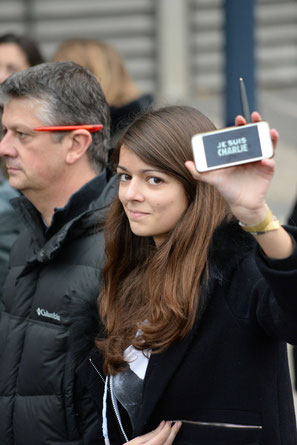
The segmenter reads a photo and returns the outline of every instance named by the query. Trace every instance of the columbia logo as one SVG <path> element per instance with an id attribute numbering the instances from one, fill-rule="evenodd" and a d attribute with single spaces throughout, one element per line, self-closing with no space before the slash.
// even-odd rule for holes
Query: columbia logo
<path id="1" fill-rule="evenodd" d="M 61 319 L 60 315 L 56 313 L 55 312 L 51 313 L 46 310 L 41 308 L 37 308 L 36 310 L 37 314 L 39 317 L 43 317 L 50 318 L 55 320 L 60 321 Z"/>

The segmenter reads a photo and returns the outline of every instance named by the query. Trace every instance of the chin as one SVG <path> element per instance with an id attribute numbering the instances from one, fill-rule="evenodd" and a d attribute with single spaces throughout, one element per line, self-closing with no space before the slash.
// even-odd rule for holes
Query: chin
<path id="1" fill-rule="evenodd" d="M 154 236 L 151 234 L 152 233 L 145 230 L 140 230 L 139 228 L 134 229 L 131 227 L 130 227 L 133 234 L 140 237 L 147 237 Z"/>
<path id="2" fill-rule="evenodd" d="M 133 231 L 132 229 L 132 233 L 136 236 L 142 237 L 146 237 L 151 236 L 151 235 L 144 232 L 138 231 Z"/>
<path id="3" fill-rule="evenodd" d="M 12 177 L 9 177 L 9 182 L 10 186 L 16 189 L 20 190 L 21 188 L 21 184 L 19 184 L 19 182 Z"/>

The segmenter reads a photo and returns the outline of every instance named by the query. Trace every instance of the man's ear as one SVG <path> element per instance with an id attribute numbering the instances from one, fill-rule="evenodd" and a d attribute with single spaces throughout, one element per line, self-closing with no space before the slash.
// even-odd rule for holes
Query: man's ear
<path id="1" fill-rule="evenodd" d="M 78 130 L 74 130 L 69 137 L 69 145 L 67 149 L 66 160 L 67 164 L 73 164 L 77 161 L 84 156 L 92 142 L 92 137 L 89 131 L 82 129 Z"/>

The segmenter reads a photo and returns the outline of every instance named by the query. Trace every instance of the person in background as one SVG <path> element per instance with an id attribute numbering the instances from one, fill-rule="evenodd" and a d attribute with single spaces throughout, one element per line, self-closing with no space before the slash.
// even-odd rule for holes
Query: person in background
<path id="1" fill-rule="evenodd" d="M 36 43 L 26 36 L 20 36 L 13 33 L 9 33 L 0 35 L 0 84 L 10 75 L 16 72 L 21 71 L 44 62 L 44 59 Z"/>
<path id="2" fill-rule="evenodd" d="M 2 289 L 7 275 L 11 248 L 19 234 L 24 227 L 20 219 L 10 203 L 10 200 L 19 196 L 20 196 L 19 192 L 11 187 L 3 175 L 0 175 L 0 301 L 2 296 Z"/>
<path id="3" fill-rule="evenodd" d="M 0 158 L 0 170 L 1 174 L 0 179 L 0 300 L 2 295 L 2 288 L 7 274 L 10 250 L 23 227 L 20 219 L 11 205 L 10 200 L 20 195 L 19 192 L 11 187 L 6 179 L 7 175 L 4 159 Z M 43 57 L 36 43 L 27 37 L 10 33 L 0 35 L 0 84 L 10 75 L 16 72 L 21 71 L 41 63 L 44 61 Z M 0 106 L 0 120 L 2 113 L 2 106 Z"/>
<path id="4" fill-rule="evenodd" d="M 115 146 L 117 140 L 124 129 L 137 115 L 151 107 L 153 102 L 153 98 L 151 94 L 142 94 L 130 76 L 125 66 L 124 60 L 117 49 L 109 43 L 99 41 L 92 39 L 73 39 L 64 42 L 59 46 L 52 58 L 55 61 L 73 61 L 83 66 L 91 71 L 97 78 L 101 85 L 107 101 L 110 107 L 111 123 L 111 146 Z"/>
<path id="5" fill-rule="evenodd" d="M 120 182 L 118 196 L 110 207 L 105 224 L 106 260 L 103 276 L 104 286 L 98 298 L 99 313 L 96 320 L 96 309 L 81 312 L 80 329 L 74 324 L 78 346 L 80 339 L 90 339 L 89 344 L 77 351 L 77 373 L 82 384 L 88 388 L 97 406 L 102 425 L 102 432 L 97 443 L 118 445 L 131 439 L 137 444 L 145 443 L 139 436 L 154 430 L 161 421 L 174 422 L 178 431 L 173 444 L 226 444 L 296 445 L 296 425 L 287 356 L 286 342 L 297 343 L 297 227 L 282 227 L 266 204 L 266 194 L 274 174 L 275 160 L 269 159 L 199 174 L 194 166 L 191 139 L 194 134 L 215 130 L 213 123 L 203 114 L 191 107 L 173 106 L 145 113 L 129 126 L 114 152 L 112 160 Z M 277 132 L 271 129 L 271 136 L 275 145 L 278 138 Z M 255 111 L 251 116 L 254 123 L 262 119 Z M 245 124 L 244 117 L 237 116 L 236 125 Z"/>

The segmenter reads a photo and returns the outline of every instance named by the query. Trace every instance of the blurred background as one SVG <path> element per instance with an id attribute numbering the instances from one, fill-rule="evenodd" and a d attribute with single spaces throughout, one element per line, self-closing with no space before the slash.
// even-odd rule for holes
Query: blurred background
<path id="1" fill-rule="evenodd" d="M 151 93 L 158 105 L 177 103 L 193 105 L 209 116 L 219 128 L 227 124 L 228 104 L 238 94 L 237 85 L 231 83 L 229 70 L 236 67 L 237 56 L 246 65 L 248 92 L 251 103 L 271 125 L 279 130 L 280 140 L 277 152 L 277 170 L 269 195 L 269 204 L 282 222 L 286 221 L 297 195 L 297 148 L 295 127 L 297 127 L 297 0 L 180 0 L 0 0 L 0 34 L 12 32 L 33 38 L 39 46 L 46 60 L 50 60 L 58 47 L 65 40 L 76 38 L 98 39 L 112 44 L 118 49 L 132 78 L 144 93 Z M 240 113 L 240 106 L 235 102 L 232 109 L 235 114 Z M 248 23 L 246 31 L 241 32 L 252 12 L 252 22 Z M 232 12 L 232 7 L 240 7 L 235 16 Z M 230 16 L 234 25 L 230 32 Z M 236 49 L 230 48 L 230 41 Z"/>
<path id="2" fill-rule="evenodd" d="M 45 58 L 49 61 L 62 41 L 74 38 L 88 38 L 106 41 L 114 45 L 120 52 L 124 59 L 130 75 L 144 93 L 152 93 L 160 105 L 171 103 L 183 103 L 192 104 L 207 114 L 220 128 L 226 124 L 226 117 L 226 8 L 237 2 L 231 0 L 83 0 L 0 0 L 0 33 L 13 32 L 31 37 L 38 43 Z M 253 4 L 253 40 L 239 36 L 238 45 L 248 52 L 247 41 L 253 45 L 254 57 L 248 69 L 254 71 L 253 88 L 251 102 L 271 125 L 279 130 L 280 136 L 277 158 L 278 163 L 276 176 L 270 192 L 270 203 L 281 220 L 286 221 L 297 192 L 296 181 L 297 147 L 294 129 L 297 123 L 297 0 L 251 0 L 247 1 L 237 0 L 244 7 Z M 239 26 L 244 23 L 245 13 L 238 18 Z M 236 33 L 230 36 L 236 42 Z"/>

